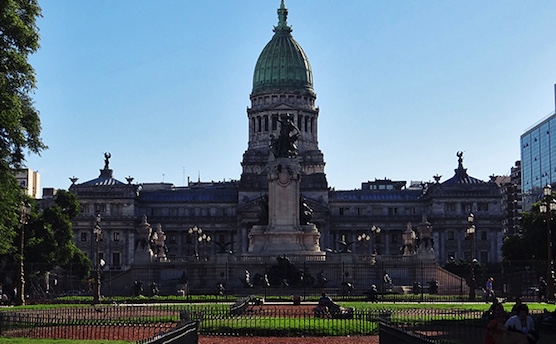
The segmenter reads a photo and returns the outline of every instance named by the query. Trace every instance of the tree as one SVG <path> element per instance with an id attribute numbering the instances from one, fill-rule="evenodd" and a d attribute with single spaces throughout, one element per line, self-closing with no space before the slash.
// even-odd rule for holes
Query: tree
<path id="1" fill-rule="evenodd" d="M 79 208 L 79 204 L 75 195 L 63 190 L 58 190 L 54 201 L 50 207 L 44 209 L 38 218 L 27 226 L 26 234 L 27 240 L 25 252 L 25 260 L 38 263 L 36 268 L 37 272 L 42 273 L 49 271 L 56 265 L 63 266 L 75 261 L 79 261 L 83 258 L 74 256 L 82 253 L 75 244 L 73 235 L 72 220 L 78 214 Z"/>
<path id="2" fill-rule="evenodd" d="M 47 148 L 42 142 L 40 136 L 41 125 L 38 111 L 34 107 L 32 99 L 30 95 L 36 87 L 35 71 L 28 61 L 29 55 L 37 51 L 39 47 L 39 35 L 36 20 L 41 14 L 41 10 L 36 0 L 1 0 L 0 5 L 0 199 L 0 255 L 8 252 L 15 236 L 14 230 L 18 227 L 19 219 L 19 206 L 24 199 L 23 195 L 12 174 L 13 170 L 22 167 L 25 160 L 24 149 L 39 155 L 42 150 Z"/>
<path id="3" fill-rule="evenodd" d="M 504 260 L 510 261 L 527 260 L 533 260 L 546 261 L 547 257 L 547 250 L 546 246 L 547 238 L 547 230 L 546 215 L 539 212 L 539 203 L 535 203 L 532 207 L 531 211 L 523 213 L 521 223 L 523 230 L 523 234 L 505 238 L 502 247 L 502 252 Z M 552 232 L 552 242 L 555 242 L 556 228 L 556 221 L 551 220 Z M 556 250 L 553 250 L 553 255 L 556 254 Z"/>

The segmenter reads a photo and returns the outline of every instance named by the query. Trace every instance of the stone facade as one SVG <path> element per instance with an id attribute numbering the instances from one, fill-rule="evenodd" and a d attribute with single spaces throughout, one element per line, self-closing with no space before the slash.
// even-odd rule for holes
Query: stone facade
<path id="1" fill-rule="evenodd" d="M 126 184 L 114 178 L 109 165 L 110 153 L 105 153 L 105 165 L 98 178 L 82 183 L 73 178 L 70 191 L 76 194 L 82 207 L 81 213 L 74 222 L 75 242 L 92 259 L 95 255 L 95 243 L 91 232 L 95 215 L 100 214 L 103 233 L 98 250 L 106 262 L 105 271 L 129 270 L 134 264 L 167 261 L 228 261 L 222 255 L 241 257 L 256 250 L 250 240 L 265 223 L 261 222 L 264 203 L 270 196 L 268 167 L 273 158 L 269 143 L 279 134 L 282 115 L 290 115 L 299 131 L 295 160 L 299 167 L 297 188 L 301 197 L 286 201 L 280 196 L 272 201 L 282 213 L 299 208 L 301 202 L 311 210 L 310 227 L 311 237 L 319 240 L 312 244 L 331 257 L 338 253 L 362 257 L 377 255 L 383 257 L 419 254 L 427 259 L 435 258 L 441 265 L 451 258 L 475 257 L 482 262 L 498 262 L 501 256 L 502 232 L 501 194 L 498 186 L 492 181 L 485 182 L 469 176 L 463 166 L 463 155 L 459 154 L 458 166 L 453 177 L 443 182 L 437 176 L 432 183 L 413 183 L 407 186 L 405 181 L 377 180 L 363 183 L 360 189 L 345 191 L 330 189 L 324 171 L 324 156 L 318 146 L 318 109 L 312 83 L 312 72 L 306 55 L 291 35 L 291 29 L 287 24 L 287 11 L 282 1 L 276 33 L 260 55 L 256 68 L 250 107 L 246 110 L 249 124 L 248 144 L 241 163 L 243 169 L 239 180 L 222 182 L 190 182 L 185 186 L 175 186 L 169 183 L 134 183 L 130 176 Z M 163 233 L 165 249 L 157 252 L 142 246 L 143 240 L 157 241 L 156 246 L 162 245 L 159 236 L 147 238 L 141 230 L 146 224 L 151 225 L 151 233 Z M 469 212 L 475 214 L 477 231 L 472 252 L 470 242 L 464 238 Z M 195 226 L 212 239 L 201 242 L 188 231 Z M 402 237 L 409 228 L 413 228 L 414 238 Z M 409 238 L 415 241 L 414 248 L 407 247 Z M 425 238 L 427 246 L 418 246 Z M 285 54 L 292 58 L 275 58 Z M 300 255 L 308 250 L 301 246 Z M 279 245 L 272 250 L 279 252 Z"/>

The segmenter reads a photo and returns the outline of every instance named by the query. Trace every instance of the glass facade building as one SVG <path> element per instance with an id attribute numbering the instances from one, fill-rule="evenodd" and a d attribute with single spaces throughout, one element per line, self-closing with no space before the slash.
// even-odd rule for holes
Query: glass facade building
<path id="1" fill-rule="evenodd" d="M 531 206 L 542 197 L 542 190 L 545 185 L 550 184 L 556 184 L 556 115 L 554 112 L 521 135 L 521 157 L 522 179 L 523 205 L 523 210 L 526 211 L 530 210 Z"/>

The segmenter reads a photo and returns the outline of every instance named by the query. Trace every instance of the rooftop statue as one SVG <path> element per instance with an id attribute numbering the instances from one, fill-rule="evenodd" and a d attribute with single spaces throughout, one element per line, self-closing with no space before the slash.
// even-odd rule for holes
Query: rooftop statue
<path id="1" fill-rule="evenodd" d="M 111 158 L 111 154 L 109 152 L 105 152 L 107 153 L 104 153 L 105 161 L 104 169 L 106 170 L 109 169 L 109 159 Z"/>

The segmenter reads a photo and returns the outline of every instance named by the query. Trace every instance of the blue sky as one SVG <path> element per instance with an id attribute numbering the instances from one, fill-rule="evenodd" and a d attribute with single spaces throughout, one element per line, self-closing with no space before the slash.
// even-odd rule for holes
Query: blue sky
<path id="1" fill-rule="evenodd" d="M 431 180 L 436 173 L 450 179 L 457 164 L 456 151 L 465 151 L 464 164 L 472 176 L 485 180 L 492 174 L 505 175 L 520 157 L 519 137 L 526 129 L 555 110 L 556 48 L 554 41 L 555 1 L 470 0 L 462 1 L 285 0 L 294 37 L 302 45 L 312 65 L 319 116 L 319 145 L 324 154 L 329 185 L 338 189 L 356 189 L 364 181 L 387 177 L 394 180 Z M 30 58 L 37 72 L 38 86 L 34 98 L 41 115 L 43 140 L 50 148 L 38 156 L 29 156 L 26 166 L 41 173 L 41 187 L 69 188 L 71 175 L 83 182 L 97 177 L 104 164 L 103 152 L 111 152 L 110 166 L 119 181 L 133 175 L 135 182 L 169 182 L 183 186 L 188 177 L 205 181 L 240 179 L 242 154 L 247 149 L 247 110 L 256 60 L 273 33 L 280 0 L 193 1 L 101 0 L 89 1 L 59 0 L 40 2 L 44 15 L 40 20 L 41 50 Z"/>

